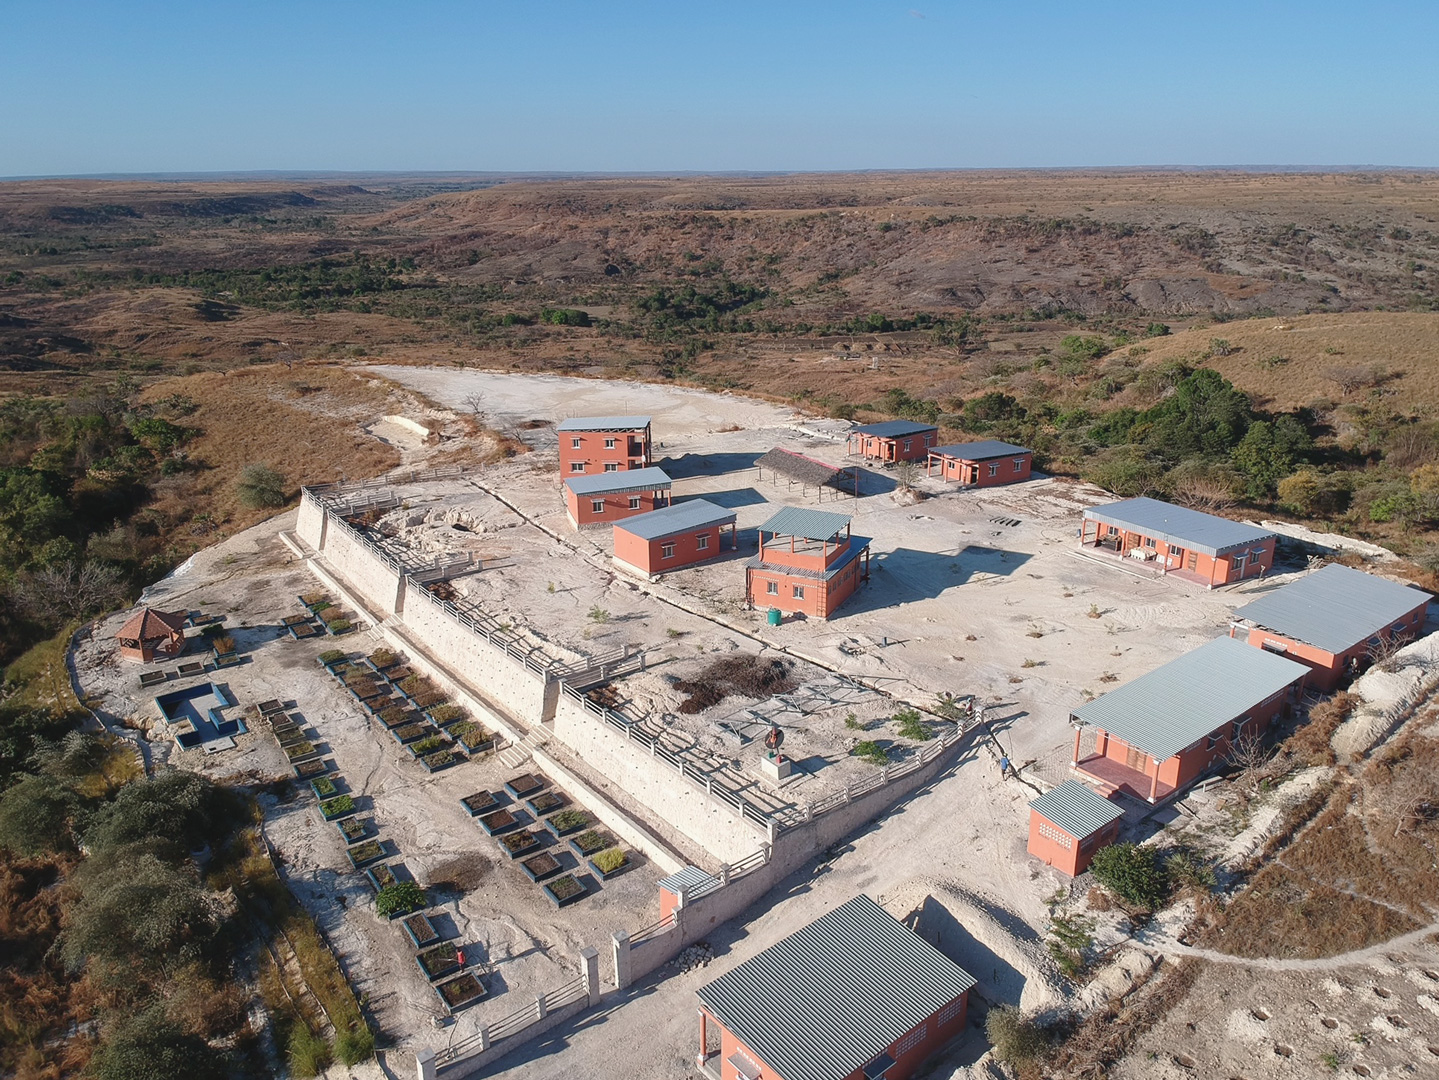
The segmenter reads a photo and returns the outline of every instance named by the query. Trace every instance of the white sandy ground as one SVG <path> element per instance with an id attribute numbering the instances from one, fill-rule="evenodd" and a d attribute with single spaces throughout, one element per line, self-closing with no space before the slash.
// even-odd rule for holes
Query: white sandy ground
<path id="1" fill-rule="evenodd" d="M 1052 895 L 1071 893 L 1071 884 L 1026 856 L 1027 802 L 1045 782 L 1064 778 L 1072 746 L 1069 708 L 1225 631 L 1231 606 L 1283 581 L 1282 576 L 1215 593 L 1076 555 L 1072 549 L 1081 509 L 1105 498 L 1095 489 L 1045 479 L 994 493 L 956 493 L 921 479 L 931 497 L 916 506 L 897 506 L 883 472 L 866 479 L 864 498 L 823 503 L 756 481 L 746 456 L 780 444 L 840 463 L 838 425 L 739 397 L 647 385 L 387 366 L 373 370 L 457 409 L 471 392 L 484 395 L 492 424 L 513 427 L 538 450 L 455 483 L 401 487 L 408 506 L 392 518 L 415 550 L 474 549 L 485 568 L 456 582 L 467 594 L 567 658 L 629 645 L 650 649 L 659 665 L 620 684 L 631 708 L 682 728 L 744 769 L 746 754 L 714 724 L 736 700 L 696 717 L 680 717 L 666 676 L 690 673 L 713 654 L 771 645 L 853 675 L 896 697 L 930 705 L 941 690 L 980 696 L 999 741 L 978 740 L 930 787 L 780 886 L 739 919 L 709 935 L 716 959 L 693 972 L 664 969 L 599 1009 L 519 1050 L 493 1071 L 522 1077 L 689 1076 L 695 1048 L 694 988 L 859 892 L 867 892 L 943 948 L 980 980 L 978 999 L 1040 1009 L 1087 1004 L 1153 962 L 1150 954 L 1122 948 L 1113 966 L 1077 997 L 1055 977 L 1042 943 Z M 577 534 L 566 524 L 556 491 L 553 429 L 519 429 L 524 421 L 583 414 L 648 412 L 676 477 L 675 496 L 716 495 L 739 513 L 743 541 L 780 501 L 855 514 L 854 532 L 874 538 L 875 580 L 830 623 L 796 621 L 774 630 L 739 604 L 740 555 L 639 588 L 609 570 L 607 530 Z M 304 797 L 268 809 L 266 831 L 284 857 L 292 884 L 326 930 L 385 1032 L 402 1050 L 388 1055 L 390 1075 L 413 1075 L 409 1047 L 443 1045 L 569 977 L 580 945 L 605 947 L 610 931 L 640 926 L 655 915 L 654 869 L 642 866 L 605 892 L 557 914 L 511 866 L 484 867 L 478 886 L 446 903 L 457 929 L 496 971 L 493 997 L 444 1031 L 430 1024 L 438 1010 L 397 929 L 381 925 L 365 908 L 369 890 L 346 867 L 337 834 Z M 297 701 L 418 879 L 431 880 L 448 862 L 478 855 L 497 865 L 497 848 L 462 814 L 458 797 L 503 779 L 492 764 L 474 763 L 428 778 L 387 737 L 368 728 L 312 658 L 328 643 L 273 642 L 267 627 L 295 609 L 293 595 L 314 587 L 276 540 L 290 513 L 208 550 L 151 591 L 155 604 L 230 610 L 252 662 L 221 674 L 243 703 L 275 696 Z M 814 762 L 790 795 L 807 798 L 857 767 L 843 752 L 855 735 L 843 719 L 880 720 L 894 704 L 870 692 L 791 726 L 795 757 Z M 76 657 L 84 692 L 117 717 L 145 711 L 132 666 L 118 667 L 108 642 L 119 620 L 108 620 Z M 268 740 L 248 735 L 237 750 L 208 760 L 194 751 L 174 756 L 175 763 L 222 773 L 280 773 L 284 764 Z M 1263 837 L 1204 795 L 1159 820 L 1197 813 L 1236 857 Z M 990 1076 L 982 1034 L 972 1029 L 933 1072 L 937 1076 Z M 411 465 L 424 459 L 403 425 L 377 419 L 375 435 L 393 439 Z M 1034 779 L 1000 781 L 994 761 L 1003 748 Z M 1101 928 L 1101 942 L 1119 944 L 1125 927 L 1113 919 Z M 801 662 L 796 669 L 808 684 L 831 676 Z M 343 643 L 368 650 L 374 643 L 358 634 Z M 611 613 L 603 623 L 585 616 L 593 606 Z"/>

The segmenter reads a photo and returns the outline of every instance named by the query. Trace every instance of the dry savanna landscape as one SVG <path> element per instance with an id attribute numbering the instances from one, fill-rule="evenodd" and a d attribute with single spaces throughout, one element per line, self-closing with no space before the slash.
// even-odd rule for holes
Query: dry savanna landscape
<path id="1" fill-rule="evenodd" d="M 1439 590 L 1439 175 L 1429 171 L 1259 172 L 1173 169 L 632 176 L 451 175 L 15 181 L 0 184 L 0 946 L 0 1073 L 32 1080 L 112 1076 L 144 1052 L 190 1063 L 194 1076 L 415 1075 L 417 1053 L 445 1052 L 441 1074 L 544 1078 L 613 1072 L 658 1079 L 694 1070 L 696 989 L 862 891 L 976 977 L 967 1028 L 933 1060 L 933 1077 L 1422 1077 L 1439 1068 L 1438 661 L 1429 637 L 1381 656 L 1347 690 L 1308 694 L 1271 738 L 1223 761 L 1217 779 L 1164 806 L 1125 805 L 1126 866 L 1069 880 L 1026 854 L 1029 800 L 1070 776 L 1072 709 L 1227 631 L 1234 609 L 1328 561 Z M 735 511 L 743 544 L 786 502 L 850 515 L 876 555 L 872 582 L 837 618 L 770 625 L 741 592 L 741 555 L 643 583 L 616 574 L 609 531 L 573 529 L 556 492 L 557 424 L 573 416 L 647 414 L 676 498 L 710 498 Z M 552 673 L 603 670 L 580 709 L 621 718 L 629 742 L 676 755 L 681 796 L 691 767 L 752 803 L 718 833 L 587 747 L 577 750 L 429 639 L 414 608 L 385 600 L 327 544 L 343 525 L 504 653 Z M 1282 537 L 1272 577 L 1212 592 L 1083 559 L 1073 548 L 1086 507 L 1142 495 L 1272 528 Z M 598 1010 L 568 1012 L 531 1041 L 499 1038 L 559 985 L 574 999 L 575 959 L 595 945 L 608 981 L 612 935 L 665 922 L 656 883 L 682 865 L 728 876 L 731 865 L 786 873 Z M 145 602 L 218 619 L 192 641 L 238 666 L 208 675 L 253 709 L 225 755 L 182 746 L 113 644 L 143 590 Z M 957 492 L 916 465 L 870 466 L 849 496 L 779 486 L 754 460 L 775 446 L 844 469 L 849 425 L 890 420 L 934 424 L 940 444 L 995 439 L 1032 449 L 1036 479 L 989 493 Z M 465 800 L 477 786 L 524 814 L 504 785 L 532 769 L 627 862 L 570 906 L 544 899 Z M 318 798 L 336 800 L 427 902 L 437 931 L 468 951 L 484 996 L 452 1011 L 398 926 L 385 920 Z M 805 849 L 824 809 L 907 768 L 934 770 L 845 835 Z M 796 781 L 763 786 L 755 719 L 792 706 Z M 408 679 L 392 724 L 359 708 L 362 687 Z M 400 737 L 416 696 L 465 728 Z M 311 751 L 330 762 L 323 794 L 292 771 Z"/>

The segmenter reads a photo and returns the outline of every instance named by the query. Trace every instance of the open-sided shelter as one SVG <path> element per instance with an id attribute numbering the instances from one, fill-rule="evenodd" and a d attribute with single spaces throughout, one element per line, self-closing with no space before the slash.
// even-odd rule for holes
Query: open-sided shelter
<path id="1" fill-rule="evenodd" d="M 825 489 L 858 496 L 859 468 L 851 469 L 833 465 L 815 458 L 782 448 L 773 448 L 756 460 L 757 479 L 763 481 L 767 469 L 772 486 L 783 480 L 792 488 L 796 484 L 801 485 L 801 494 L 807 494 L 811 485 L 815 488 L 820 502 L 824 499 Z"/>
<path id="2" fill-rule="evenodd" d="M 1116 840 L 1123 809 L 1086 786 L 1073 780 L 1066 780 L 1029 803 L 1031 814 L 1028 845 L 1028 852 L 1071 877 L 1083 873 L 1099 849 Z"/>
<path id="3" fill-rule="evenodd" d="M 937 470 L 941 479 L 979 487 L 996 486 L 1028 480 L 1031 476 L 1033 455 L 1031 450 L 996 440 L 983 440 L 974 442 L 936 447 L 929 450 L 925 474 L 933 476 Z"/>
<path id="4" fill-rule="evenodd" d="M 1432 596 L 1425 592 L 1333 562 L 1237 609 L 1230 637 L 1244 636 L 1249 644 L 1297 660 L 1313 669 L 1307 685 L 1322 690 L 1332 690 L 1342 679 L 1358 673 L 1375 655 L 1419 634 Z"/>
<path id="5" fill-rule="evenodd" d="M 977 984 L 974 977 L 867 897 L 861 894 L 699 989 L 700 1068 L 722 1080 L 908 1080 L 938 1049 L 965 1028 L 968 992 Z M 717 1029 L 718 1052 L 710 1051 L 709 1025 Z"/>
<path id="6" fill-rule="evenodd" d="M 725 529 L 729 531 L 728 547 L 732 550 L 736 545 L 736 513 L 704 499 L 693 499 L 647 513 L 637 515 L 613 526 L 614 561 L 620 568 L 648 577 L 695 564 L 717 556 L 723 550 Z"/>
<path id="7" fill-rule="evenodd" d="M 746 565 L 746 595 L 753 606 L 828 618 L 869 576 L 869 539 L 850 535 L 850 516 L 802 508 L 784 507 L 759 527 L 759 551 Z"/>
<path id="8" fill-rule="evenodd" d="M 129 618 L 116 635 L 121 658 L 132 661 L 146 662 L 175 656 L 184 651 L 186 644 L 184 629 L 189 615 L 185 612 L 165 612 L 142 606 Z"/>
<path id="9" fill-rule="evenodd" d="M 1303 665 L 1223 636 L 1073 710 L 1070 718 L 1075 727 L 1073 768 L 1106 795 L 1118 790 L 1153 803 L 1167 798 L 1191 784 L 1218 761 L 1222 761 L 1240 738 L 1261 733 L 1294 705 L 1310 670 Z M 1092 752 L 1081 757 L 1081 740 L 1086 727 L 1096 732 Z"/>
<path id="10" fill-rule="evenodd" d="M 643 469 L 651 465 L 651 421 L 649 416 L 602 416 L 569 418 L 557 425 L 561 478 L 598 473 Z"/>
<path id="11" fill-rule="evenodd" d="M 606 524 L 618 519 L 644 514 L 666 505 L 672 485 L 670 477 L 657 466 L 642 469 L 568 477 L 564 481 L 564 495 L 570 524 L 576 528 L 597 524 Z"/>
<path id="12" fill-rule="evenodd" d="M 903 420 L 896 420 L 855 427 L 849 434 L 846 452 L 882 462 L 920 461 L 925 460 L 931 447 L 937 442 L 938 429 L 935 425 Z"/>
<path id="13" fill-rule="evenodd" d="M 1081 547 L 1124 558 L 1211 588 L 1257 576 L 1272 568 L 1277 537 L 1272 531 L 1142 496 L 1084 510 L 1081 531 Z"/>

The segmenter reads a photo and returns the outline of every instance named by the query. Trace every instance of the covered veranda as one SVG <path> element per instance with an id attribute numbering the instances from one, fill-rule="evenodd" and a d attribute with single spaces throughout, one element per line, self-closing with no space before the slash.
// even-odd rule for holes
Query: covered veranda
<path id="1" fill-rule="evenodd" d="M 1126 751 L 1124 762 L 1108 756 L 1112 736 L 1102 729 L 1095 729 L 1091 753 L 1081 757 L 1083 737 L 1087 725 L 1076 724 L 1072 763 L 1073 770 L 1107 798 L 1117 791 L 1152 804 L 1164 800 L 1176 791 L 1175 786 L 1159 781 L 1160 762 L 1140 748 L 1124 744 Z"/>

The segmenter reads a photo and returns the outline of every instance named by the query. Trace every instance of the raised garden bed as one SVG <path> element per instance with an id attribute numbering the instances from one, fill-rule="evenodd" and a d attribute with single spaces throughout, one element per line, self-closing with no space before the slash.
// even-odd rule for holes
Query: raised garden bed
<path id="1" fill-rule="evenodd" d="M 328 822 L 347 816 L 356 812 L 356 807 L 353 798 L 347 794 L 343 794 L 320 803 L 321 813 Z"/>
<path id="2" fill-rule="evenodd" d="M 605 849 L 614 845 L 614 839 L 596 830 L 589 830 L 580 834 L 569 841 L 569 845 L 574 852 L 582 858 L 588 858 Z"/>
<path id="3" fill-rule="evenodd" d="M 454 749 L 445 749 L 425 756 L 419 759 L 421 763 L 429 773 L 434 773 L 457 764 L 465 760 L 464 756 Z"/>
<path id="4" fill-rule="evenodd" d="M 541 839 L 535 832 L 527 830 L 508 833 L 499 839 L 500 844 L 510 859 L 515 859 L 533 852 L 542 846 Z"/>
<path id="5" fill-rule="evenodd" d="M 288 631 L 295 640 L 298 640 L 318 635 L 320 631 L 313 624 L 307 623 L 300 623 L 287 627 Z"/>
<path id="6" fill-rule="evenodd" d="M 545 820 L 545 826 L 558 838 L 577 832 L 588 827 L 592 822 L 590 815 L 584 811 L 576 809 L 568 809 L 553 814 Z"/>
<path id="7" fill-rule="evenodd" d="M 488 835 L 497 836 L 520 827 L 521 823 L 512 812 L 506 809 L 502 809 L 478 816 L 477 820 L 479 825 Z"/>
<path id="8" fill-rule="evenodd" d="M 347 849 L 347 855 L 353 866 L 358 869 L 385 856 L 383 846 L 378 840 L 372 839 Z"/>
<path id="9" fill-rule="evenodd" d="M 328 759 L 315 758 L 294 763 L 293 768 L 295 773 L 298 778 L 307 780 L 325 773 L 329 771 L 331 763 Z"/>
<path id="10" fill-rule="evenodd" d="M 339 636 L 351 632 L 354 626 L 349 619 L 340 618 L 325 623 L 326 628 L 330 635 L 335 636 Z"/>
<path id="11" fill-rule="evenodd" d="M 412 674 L 399 682 L 399 689 L 408 697 L 413 698 L 419 695 L 433 692 L 436 688 L 428 679 L 420 675 Z"/>
<path id="12" fill-rule="evenodd" d="M 319 799 L 330 799 L 338 794 L 338 788 L 334 780 L 327 776 L 322 776 L 311 780 L 310 785 L 313 792 Z"/>
<path id="13" fill-rule="evenodd" d="M 428 709 L 447 703 L 447 695 L 439 691 L 434 690 L 413 695 L 412 699 L 415 705 L 423 709 Z"/>
<path id="14" fill-rule="evenodd" d="M 407 749 L 414 757 L 418 758 L 451 748 L 452 744 L 448 738 L 431 728 L 431 733 L 407 745 Z"/>
<path id="15" fill-rule="evenodd" d="M 317 748 L 307 740 L 301 740 L 281 747 L 289 761 L 293 763 L 318 753 Z"/>
<path id="16" fill-rule="evenodd" d="M 495 746 L 495 736 L 473 721 L 460 720 L 451 723 L 446 729 L 449 734 L 458 741 L 472 754 L 486 752 Z"/>
<path id="17" fill-rule="evenodd" d="M 300 725 L 292 723 L 286 723 L 273 726 L 271 730 L 278 743 L 283 746 L 306 738 L 304 730 Z"/>
<path id="18" fill-rule="evenodd" d="M 277 699 L 271 699 L 266 701 L 258 703 L 256 707 L 262 715 L 266 715 L 284 711 L 284 707 L 281 701 Z"/>
<path id="19" fill-rule="evenodd" d="M 408 725 L 422 722 L 420 714 L 399 704 L 392 704 L 376 714 L 381 723 L 391 730 Z"/>
<path id="20" fill-rule="evenodd" d="M 290 626 L 309 622 L 311 615 L 293 615 L 285 616 L 281 621 L 284 626 Z"/>
<path id="21" fill-rule="evenodd" d="M 407 665 L 402 662 L 399 666 L 385 670 L 383 673 L 391 682 L 398 684 L 414 675 L 413 670 Z"/>
<path id="22" fill-rule="evenodd" d="M 566 906 L 583 898 L 586 894 L 585 887 L 571 874 L 564 875 L 542 883 L 541 888 L 549 899 L 558 907 Z"/>
<path id="23" fill-rule="evenodd" d="M 367 658 L 378 670 L 395 667 L 401 662 L 401 658 L 391 650 L 384 648 L 380 648 L 371 653 Z"/>
<path id="24" fill-rule="evenodd" d="M 396 884 L 398 880 L 391 866 L 383 863 L 371 867 L 365 871 L 365 877 L 377 893 L 385 888 Z"/>
<path id="25" fill-rule="evenodd" d="M 585 861 L 599 880 L 608 880 L 625 872 L 632 864 L 627 852 L 617 847 L 611 847 L 600 852 Z"/>
<path id="26" fill-rule="evenodd" d="M 347 654 L 342 650 L 338 649 L 329 649 L 320 653 L 317 659 L 320 664 L 333 672 L 336 667 L 346 662 L 347 658 Z"/>
<path id="27" fill-rule="evenodd" d="M 405 932 L 417 949 L 425 949 L 439 942 L 440 935 L 427 915 L 420 913 L 415 913 L 406 917 L 402 924 Z"/>
<path id="28" fill-rule="evenodd" d="M 457 951 L 453 943 L 443 943 L 418 953 L 416 960 L 421 970 L 431 982 L 435 981 L 460 970 Z"/>
<path id="29" fill-rule="evenodd" d="M 435 988 L 442 1001 L 451 1012 L 469 1005 L 483 998 L 486 992 L 478 979 L 472 974 L 466 973 L 447 982 L 438 984 Z"/>
<path id="30" fill-rule="evenodd" d="M 371 832 L 372 819 L 366 819 L 350 816 L 339 820 L 335 823 L 348 844 L 355 844 L 366 838 Z"/>
<path id="31" fill-rule="evenodd" d="M 391 733 L 399 743 L 404 744 L 417 740 L 435 732 L 435 728 L 427 723 L 412 723 L 392 729 Z"/>
<path id="32" fill-rule="evenodd" d="M 449 704 L 441 704 L 428 709 L 431 720 L 442 727 L 464 719 L 464 710 L 457 706 Z"/>
<path id="33" fill-rule="evenodd" d="M 492 792 L 484 790 L 462 798 L 462 803 L 472 817 L 480 814 L 489 812 L 497 806 L 498 801 Z"/>
<path id="34" fill-rule="evenodd" d="M 536 793 L 548 785 L 548 780 L 539 774 L 527 773 L 515 777 L 504 784 L 504 789 L 517 799 L 525 799 Z"/>
<path id="35" fill-rule="evenodd" d="M 552 854 L 548 852 L 542 852 L 524 859 L 521 863 L 521 869 L 531 880 L 538 883 L 554 876 L 562 870 L 563 864 Z"/>
<path id="36" fill-rule="evenodd" d="M 347 684 L 347 687 L 354 696 L 362 702 L 371 699 L 389 696 L 389 688 L 372 679 L 366 678 Z"/>
<path id="37" fill-rule="evenodd" d="M 567 801 L 563 795 L 556 791 L 547 791 L 525 800 L 525 804 L 537 818 L 553 813 L 563 808 Z"/>

